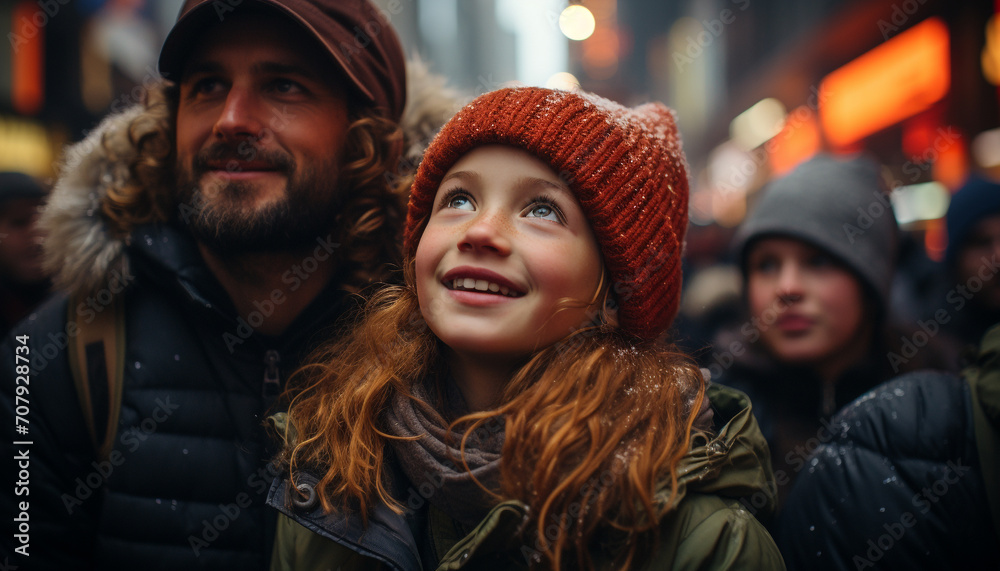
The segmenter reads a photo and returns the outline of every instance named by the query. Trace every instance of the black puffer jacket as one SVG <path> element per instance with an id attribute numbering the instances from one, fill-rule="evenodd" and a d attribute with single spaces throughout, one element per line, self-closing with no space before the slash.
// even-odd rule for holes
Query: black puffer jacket
<path id="1" fill-rule="evenodd" d="M 853 402 L 831 420 L 837 436 L 818 448 L 799 477 L 778 520 L 776 537 L 789 569 L 936 569 L 997 569 L 1000 560 L 974 433 L 969 388 L 963 380 L 948 374 L 926 371 L 909 374 L 881 385 Z"/>
<path id="2" fill-rule="evenodd" d="M 126 341 L 124 394 L 115 448 L 108 460 L 100 461 L 92 450 L 69 371 L 66 351 L 67 297 L 54 299 L 11 333 L 28 337 L 24 345 L 11 336 L 2 348 L 3 425 L 13 426 L 16 347 L 25 345 L 31 360 L 27 445 L 3 452 L 9 458 L 27 450 L 30 477 L 29 496 L 0 495 L 3 514 L 20 513 L 12 501 L 28 501 L 30 559 L 7 553 L 14 531 L 3 533 L 4 550 L 10 561 L 31 569 L 265 569 L 274 515 L 263 503 L 271 477 L 267 463 L 273 451 L 265 435 L 263 422 L 277 387 L 265 387 L 265 373 L 283 381 L 306 352 L 328 335 L 330 327 L 352 303 L 346 293 L 333 288 L 318 297 L 282 337 L 266 337 L 242 328 L 227 297 L 202 262 L 189 235 L 170 227 L 137 229 L 128 252 L 134 277 L 126 295 Z M 78 317 L 86 321 L 88 307 Z"/>

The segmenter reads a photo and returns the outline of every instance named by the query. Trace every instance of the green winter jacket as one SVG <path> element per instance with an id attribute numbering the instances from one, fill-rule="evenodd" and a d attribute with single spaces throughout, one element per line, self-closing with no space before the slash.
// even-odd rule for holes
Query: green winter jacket
<path id="1" fill-rule="evenodd" d="M 722 385 L 709 385 L 708 394 L 715 411 L 716 438 L 693 446 L 678 468 L 680 504 L 662 520 L 658 548 L 641 569 L 739 569 L 768 570 L 785 568 L 781 555 L 767 531 L 754 515 L 767 520 L 775 508 L 769 451 L 751 413 L 750 402 L 744 394 Z M 267 502 L 281 511 L 272 560 L 272 570 L 335 570 L 388 569 L 406 571 L 423 569 L 417 538 L 429 535 L 441 557 L 437 570 L 526 568 L 537 546 L 524 544 L 516 533 L 526 516 L 526 506 L 518 501 L 507 501 L 495 506 L 472 532 L 463 537 L 448 537 L 455 527 L 445 515 L 432 508 L 396 514 L 383 505 L 376 508 L 366 529 L 358 517 L 324 513 L 319 506 L 296 507 L 288 501 L 287 480 L 279 477 L 272 486 Z M 598 568 L 609 561 L 608 547 L 597 544 L 591 551 Z M 316 482 L 306 474 L 298 476 L 300 485 Z M 667 500 L 668 486 L 656 493 L 661 501 Z M 412 493 L 405 501 L 415 508 Z M 407 498 L 405 491 L 399 490 L 398 498 Z"/>
<path id="2" fill-rule="evenodd" d="M 962 372 L 969 385 L 972 403 L 972 414 L 982 476 L 986 485 L 987 499 L 997 535 L 1000 540 L 1000 326 L 994 326 L 984 335 L 976 361 Z"/>

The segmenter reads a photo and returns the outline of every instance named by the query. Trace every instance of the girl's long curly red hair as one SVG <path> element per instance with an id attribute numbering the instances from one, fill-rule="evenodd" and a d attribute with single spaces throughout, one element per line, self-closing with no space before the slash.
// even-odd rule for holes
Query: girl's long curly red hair
<path id="1" fill-rule="evenodd" d="M 504 420 L 505 438 L 501 456 L 501 488 L 496 501 L 515 499 L 527 504 L 529 518 L 521 533 L 533 567 L 591 568 L 589 548 L 597 539 L 617 538 L 616 566 L 626 570 L 655 543 L 657 523 L 675 504 L 678 464 L 689 448 L 692 426 L 705 390 L 703 376 L 690 359 L 663 343 L 639 341 L 611 323 L 584 328 L 530 356 L 511 377 L 496 408 L 458 418 L 452 425 L 464 431 L 464 440 L 496 417 Z M 386 430 L 385 411 L 396 394 L 412 397 L 411 386 L 425 379 L 441 379 L 445 368 L 440 343 L 426 325 L 418 308 L 411 258 L 405 265 L 405 285 L 388 287 L 372 295 L 353 331 L 320 350 L 293 379 L 285 449 L 278 461 L 288 467 L 294 481 L 297 471 L 306 470 L 322 475 L 316 489 L 324 509 L 356 512 L 365 517 L 379 501 L 401 513 L 403 505 L 387 491 L 386 448 L 391 437 Z M 657 490 L 669 490 L 667 502 L 655 497 Z"/>

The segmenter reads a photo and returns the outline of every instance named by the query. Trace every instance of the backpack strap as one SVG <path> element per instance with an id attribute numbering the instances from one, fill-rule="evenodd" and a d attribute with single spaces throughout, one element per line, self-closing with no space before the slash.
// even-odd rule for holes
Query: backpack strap
<path id="1" fill-rule="evenodd" d="M 67 323 L 75 323 L 77 332 L 68 345 L 69 365 L 87 429 L 99 460 L 107 460 L 113 448 L 121 407 L 125 351 L 125 323 L 123 295 L 114 295 L 109 303 L 94 313 L 89 322 L 76 309 L 86 302 L 84 294 L 75 291 L 69 298 Z"/>

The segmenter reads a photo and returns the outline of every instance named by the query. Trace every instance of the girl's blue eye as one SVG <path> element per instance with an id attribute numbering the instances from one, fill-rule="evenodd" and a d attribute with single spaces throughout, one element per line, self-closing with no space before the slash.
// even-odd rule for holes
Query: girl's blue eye
<path id="1" fill-rule="evenodd" d="M 471 200 L 466 195 L 454 195 L 446 203 L 446 208 L 453 208 L 461 210 L 466 210 L 470 211 L 474 210 Z"/>
<path id="2" fill-rule="evenodd" d="M 533 217 L 557 222 L 561 222 L 557 209 L 551 204 L 541 202 L 530 205 L 525 216 L 529 217 Z"/>

